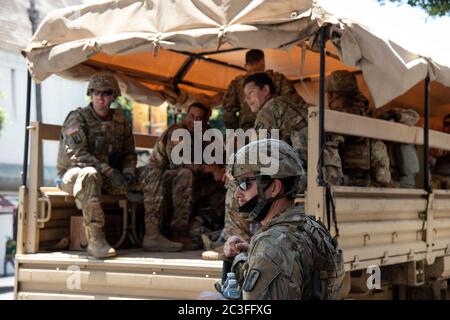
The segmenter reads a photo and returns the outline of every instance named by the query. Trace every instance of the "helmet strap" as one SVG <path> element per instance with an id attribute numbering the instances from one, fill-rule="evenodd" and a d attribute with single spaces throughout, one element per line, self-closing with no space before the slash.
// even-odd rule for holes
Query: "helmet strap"
<path id="1" fill-rule="evenodd" d="M 248 214 L 247 220 L 253 221 L 260 222 L 265 219 L 271 207 L 273 202 L 290 194 L 294 191 L 293 190 L 283 193 L 271 198 L 266 199 L 264 193 L 271 184 L 270 184 L 265 187 L 264 188 L 261 180 L 261 176 L 258 176 L 256 180 L 258 190 L 258 194 L 244 204 L 243 206 L 239 207 L 239 212 L 249 213 Z"/>

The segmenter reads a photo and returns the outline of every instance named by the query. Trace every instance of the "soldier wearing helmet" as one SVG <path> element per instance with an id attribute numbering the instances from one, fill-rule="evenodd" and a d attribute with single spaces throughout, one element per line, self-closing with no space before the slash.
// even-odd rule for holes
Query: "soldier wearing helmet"
<path id="1" fill-rule="evenodd" d="M 365 137 L 333 135 L 328 135 L 324 155 L 324 179 L 331 184 L 338 185 L 367 186 L 373 185 L 378 186 L 388 186 L 391 180 L 389 156 L 386 146 L 382 141 L 365 138 Z M 361 116 L 370 116 L 368 100 L 361 93 L 358 87 L 355 75 L 351 72 L 344 70 L 339 70 L 331 73 L 328 77 L 326 83 L 326 91 L 328 95 L 328 105 L 331 110 L 355 114 Z"/>
<path id="2" fill-rule="evenodd" d="M 305 214 L 303 206 L 294 206 L 294 197 L 303 187 L 298 182 L 305 174 L 301 161 L 296 151 L 284 141 L 272 139 L 254 141 L 240 149 L 234 156 L 230 169 L 237 187 L 234 195 L 239 204 L 239 212 L 249 221 L 259 221 L 262 225 L 261 229 L 252 237 L 250 243 L 236 236 L 229 237 L 224 247 L 225 256 L 233 256 L 247 252 L 247 261 L 243 264 L 244 279 L 240 279 L 243 299 L 311 299 L 315 298 L 332 299 L 337 298 L 344 276 L 342 254 L 326 228 L 312 217 Z M 261 152 L 265 153 L 266 160 L 262 161 Z"/>
<path id="3" fill-rule="evenodd" d="M 115 251 L 106 241 L 104 233 L 105 218 L 101 205 L 101 195 L 105 193 L 113 195 L 125 195 L 129 187 L 134 184 L 137 159 L 131 127 L 121 110 L 110 108 L 111 104 L 121 94 L 117 81 L 110 73 L 97 73 L 92 76 L 89 82 L 87 93 L 92 99 L 88 106 L 71 111 L 66 118 L 62 127 L 58 153 L 57 168 L 59 179 L 58 188 L 74 196 L 77 207 L 82 210 L 88 245 L 87 250 L 88 254 L 98 258 L 110 257 L 116 255 Z"/>

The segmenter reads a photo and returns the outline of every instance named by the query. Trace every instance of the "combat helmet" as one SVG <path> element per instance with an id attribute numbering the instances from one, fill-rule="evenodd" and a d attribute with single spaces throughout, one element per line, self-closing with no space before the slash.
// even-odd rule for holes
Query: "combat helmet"
<path id="1" fill-rule="evenodd" d="M 356 77 L 352 72 L 345 70 L 338 70 L 333 72 L 326 78 L 326 92 L 334 92 L 351 95 L 356 95 L 360 94 L 357 82 Z"/>
<path id="2" fill-rule="evenodd" d="M 240 187 L 241 176 L 250 173 L 257 183 L 258 193 L 255 197 L 239 208 L 240 214 L 248 220 L 262 221 L 267 214 L 272 202 L 278 199 L 289 196 L 292 197 L 296 194 L 304 191 L 305 187 L 306 175 L 301 161 L 296 151 L 290 145 L 283 141 L 274 139 L 263 139 L 249 143 L 237 151 L 234 155 L 229 167 L 229 171 L 234 178 L 235 183 Z M 289 177 L 291 183 L 285 184 L 286 190 L 281 194 L 268 200 L 263 193 L 273 179 L 281 179 L 286 182 Z"/>
<path id="3" fill-rule="evenodd" d="M 118 96 L 122 95 L 121 94 L 120 89 L 117 81 L 112 74 L 104 72 L 100 72 L 93 75 L 92 75 L 89 81 L 88 87 L 87 90 L 87 95 L 90 95 L 91 90 L 100 90 L 102 91 L 111 90 L 113 91 L 113 95 Z"/>

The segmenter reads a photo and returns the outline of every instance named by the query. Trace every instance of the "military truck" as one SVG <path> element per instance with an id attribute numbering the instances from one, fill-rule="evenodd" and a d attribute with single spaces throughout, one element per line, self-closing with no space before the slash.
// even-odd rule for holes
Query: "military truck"
<path id="1" fill-rule="evenodd" d="M 450 150 L 450 135 L 430 129 L 430 113 L 437 119 L 442 116 L 450 95 L 450 68 L 409 51 L 355 22 L 341 20 L 309 1 L 242 1 L 222 5 L 221 1 L 202 2 L 180 1 L 154 1 L 152 7 L 145 1 L 115 1 L 58 10 L 45 19 L 24 51 L 31 75 L 35 81 L 42 81 L 52 74 L 85 81 L 95 70 L 106 69 L 114 73 L 125 95 L 144 104 L 165 100 L 174 104 L 201 99 L 215 102 L 235 76 L 245 73 L 243 65 L 246 48 L 264 48 L 268 67 L 284 73 L 295 83 L 300 94 L 314 106 L 309 109 L 308 140 L 307 191 L 296 200 L 308 212 L 325 223 L 333 234 L 339 233 L 338 242 L 343 250 L 346 274 L 341 298 L 385 299 L 448 298 L 447 282 L 450 275 L 450 190 L 431 190 L 429 185 L 428 156 L 430 148 Z M 55 187 L 43 187 L 41 179 L 42 164 L 40 154 L 42 141 L 59 139 L 60 126 L 27 121 L 26 128 L 30 146 L 30 162 L 28 171 L 28 139 L 25 146 L 24 181 L 19 190 L 20 195 L 15 293 L 15 299 L 75 299 L 172 298 L 195 299 L 202 290 L 212 290 L 222 271 L 222 261 L 202 261 L 199 251 L 172 253 L 145 252 L 140 249 L 136 207 L 125 199 L 105 196 L 102 202 L 105 209 L 122 218 L 117 241 L 118 257 L 99 261 L 87 256 L 83 250 L 56 250 L 50 248 L 67 232 L 74 217 L 80 216 L 72 198 Z M 415 145 L 421 156 L 421 170 L 415 189 L 326 186 L 320 180 L 325 133 L 352 135 Z M 357 75 L 360 86 L 375 107 L 390 105 L 414 108 L 423 115 L 423 128 L 333 111 L 326 109 L 325 76 L 338 69 L 350 70 Z M 151 149 L 157 137 L 135 133 L 136 147 Z M 124 249 L 122 244 L 131 239 L 135 248 Z M 30 99 L 31 76 L 28 82 L 28 103 Z"/>

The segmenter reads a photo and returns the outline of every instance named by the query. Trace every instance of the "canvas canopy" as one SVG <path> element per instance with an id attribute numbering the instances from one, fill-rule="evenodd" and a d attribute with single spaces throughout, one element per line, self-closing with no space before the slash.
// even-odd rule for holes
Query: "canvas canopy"
<path id="1" fill-rule="evenodd" d="M 244 58 L 247 48 L 259 48 L 265 51 L 267 68 L 282 72 L 295 83 L 300 94 L 309 102 L 317 104 L 318 98 L 319 56 L 317 49 L 318 30 L 325 24 L 330 25 L 330 39 L 327 43 L 326 73 L 341 69 L 355 71 L 359 76 L 360 86 L 377 107 L 390 103 L 405 105 L 421 110 L 423 106 L 423 81 L 428 74 L 431 80 L 431 106 L 432 114 L 450 113 L 450 68 L 433 60 L 410 52 L 390 40 L 382 38 L 360 24 L 335 17 L 312 1 L 304 0 L 163 0 L 119 0 L 55 10 L 45 18 L 24 51 L 29 69 L 35 81 L 42 81 L 53 74 L 73 79 L 87 80 L 92 73 L 99 69 L 108 69 L 114 73 L 120 84 L 122 93 L 140 102 L 154 104 L 166 99 L 173 103 L 184 103 L 188 97 L 208 97 L 215 102 L 234 77 L 245 73 Z"/>

